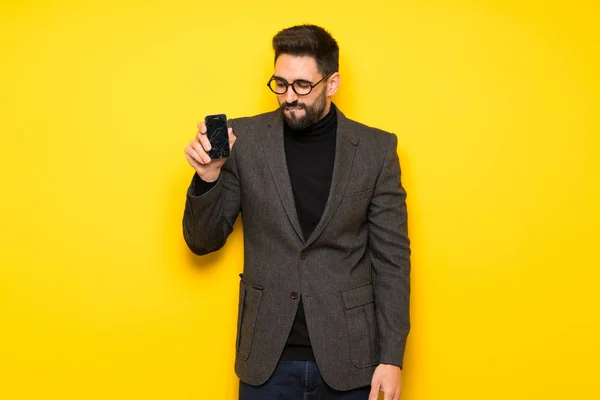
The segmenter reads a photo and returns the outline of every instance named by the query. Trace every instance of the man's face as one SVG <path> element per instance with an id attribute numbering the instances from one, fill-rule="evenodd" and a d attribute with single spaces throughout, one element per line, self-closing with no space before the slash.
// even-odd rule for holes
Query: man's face
<path id="1" fill-rule="evenodd" d="M 327 79 L 312 89 L 308 95 L 302 96 L 298 96 L 293 90 L 291 85 L 283 95 L 277 95 L 278 101 L 287 124 L 294 129 L 304 129 L 314 124 L 326 115 L 329 110 L 330 102 L 327 96 Z M 318 69 L 315 59 L 310 56 L 295 56 L 286 54 L 282 54 L 276 59 L 274 76 L 282 79 L 286 81 L 290 84 L 296 80 L 304 80 L 314 84 L 323 78 Z"/>

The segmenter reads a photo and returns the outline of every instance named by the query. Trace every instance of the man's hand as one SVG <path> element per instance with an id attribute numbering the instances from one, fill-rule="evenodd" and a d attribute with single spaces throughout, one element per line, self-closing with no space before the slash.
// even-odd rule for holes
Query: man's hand
<path id="1" fill-rule="evenodd" d="M 384 393 L 383 400 L 397 400 L 400 398 L 402 386 L 401 374 L 401 370 L 398 366 L 386 364 L 379 364 L 374 372 L 371 383 L 371 391 L 368 400 L 377 400 L 379 391 Z"/>
<path id="2" fill-rule="evenodd" d="M 213 160 L 208 156 L 208 152 L 212 148 L 206 134 L 208 132 L 204 123 L 197 124 L 199 130 L 196 136 L 185 149 L 185 155 L 188 162 L 196 171 L 200 178 L 207 182 L 213 182 L 217 180 L 220 174 L 220 170 L 226 159 L 217 159 Z M 228 130 L 230 149 L 232 149 L 236 139 L 231 127 Z"/>

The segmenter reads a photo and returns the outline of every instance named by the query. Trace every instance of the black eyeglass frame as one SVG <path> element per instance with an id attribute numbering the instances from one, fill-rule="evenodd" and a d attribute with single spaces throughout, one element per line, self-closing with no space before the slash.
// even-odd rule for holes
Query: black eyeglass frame
<path id="1" fill-rule="evenodd" d="M 296 95 L 301 96 L 305 96 L 309 95 L 316 86 L 328 78 L 336 72 L 330 72 L 321 79 L 314 84 L 308 81 L 302 79 L 296 80 L 291 83 L 289 83 L 283 79 L 275 76 L 274 74 L 267 83 L 267 87 L 275 94 L 280 95 L 286 94 L 290 86 Z M 276 92 L 271 88 L 270 83 L 274 80 L 285 84 L 286 88 L 284 92 L 280 93 Z M 295 86 L 297 82 L 301 82 L 310 85 L 310 90 L 306 93 L 298 93 Z"/>

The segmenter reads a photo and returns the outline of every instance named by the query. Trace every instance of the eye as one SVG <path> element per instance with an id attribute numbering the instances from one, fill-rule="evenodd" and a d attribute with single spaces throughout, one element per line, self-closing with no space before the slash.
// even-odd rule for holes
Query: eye
<path id="1" fill-rule="evenodd" d="M 310 89 L 312 85 L 309 82 L 300 80 L 295 82 L 296 87 L 300 88 L 301 89 Z"/>

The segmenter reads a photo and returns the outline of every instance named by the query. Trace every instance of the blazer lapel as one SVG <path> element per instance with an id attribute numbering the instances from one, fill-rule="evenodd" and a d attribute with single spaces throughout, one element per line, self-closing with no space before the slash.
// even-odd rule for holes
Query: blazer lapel
<path id="1" fill-rule="evenodd" d="M 261 136 L 266 159 L 279 196 L 289 220 L 294 229 L 302 242 L 304 241 L 302 232 L 298 218 L 289 175 L 285 153 L 283 127 L 283 119 L 280 111 L 276 111 L 268 123 L 266 131 Z"/>
<path id="2" fill-rule="evenodd" d="M 358 137 L 353 130 L 347 118 L 343 115 L 339 109 L 336 109 L 338 121 L 335 158 L 331 185 L 327 202 L 320 221 L 306 242 L 304 247 L 307 247 L 317 239 L 331 220 L 344 195 L 350 175 L 356 148 L 358 144 Z"/>

